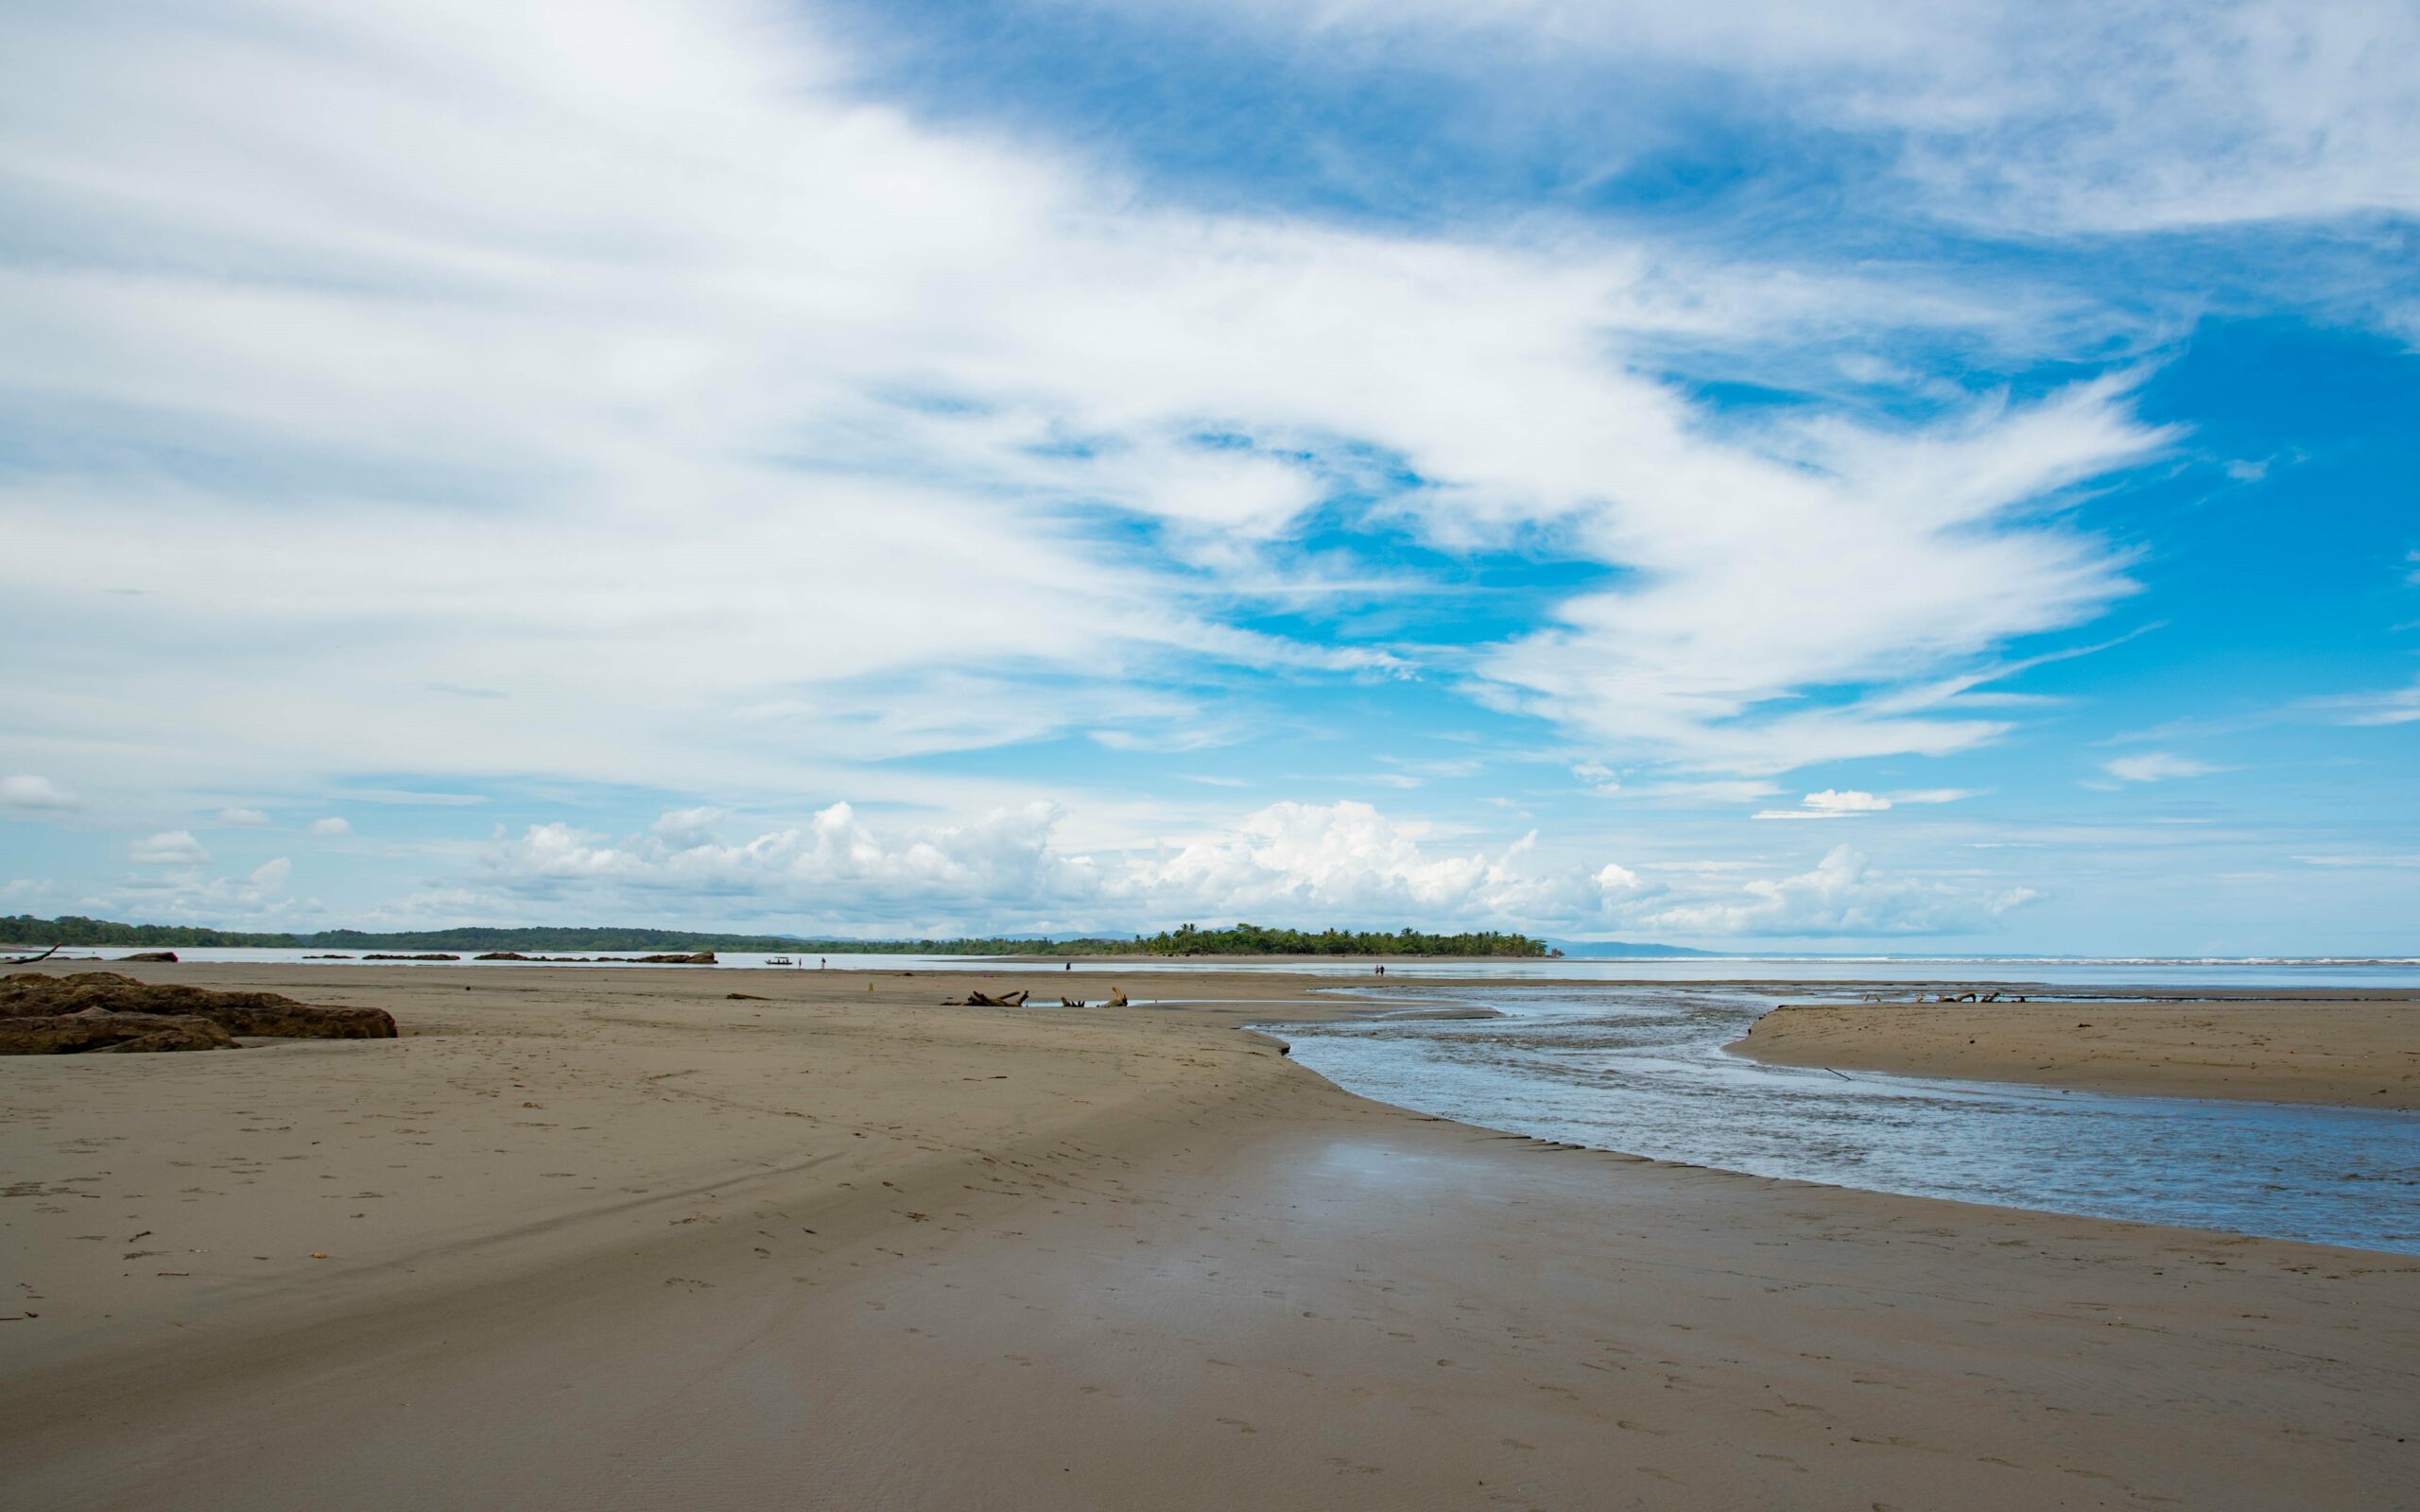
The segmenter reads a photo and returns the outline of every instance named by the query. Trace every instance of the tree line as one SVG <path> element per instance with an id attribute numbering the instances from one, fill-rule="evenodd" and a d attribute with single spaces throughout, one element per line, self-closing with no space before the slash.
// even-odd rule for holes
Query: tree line
<path id="1" fill-rule="evenodd" d="M 339 929 L 302 934 L 228 931 L 198 926 L 122 923 L 70 915 L 51 919 L 22 915 L 0 917 L 0 943 L 39 946 L 247 948 L 468 951 L 546 950 L 689 952 L 707 950 L 769 953 L 995 955 L 1236 954 L 1497 956 L 1542 957 L 1551 954 L 1544 942 L 1512 933 L 1428 934 L 1407 928 L 1392 933 L 1330 929 L 1315 932 L 1240 924 L 1205 930 L 1190 923 L 1154 936 L 1125 938 L 971 937 L 882 940 L 603 927 L 475 927 L 381 933 Z"/>

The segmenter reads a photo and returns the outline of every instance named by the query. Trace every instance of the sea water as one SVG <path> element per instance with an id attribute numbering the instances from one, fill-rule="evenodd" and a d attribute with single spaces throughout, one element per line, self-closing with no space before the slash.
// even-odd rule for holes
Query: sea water
<path id="1" fill-rule="evenodd" d="M 2225 990 L 2291 996 L 2305 989 L 2420 990 L 2420 960 L 1841 956 L 1388 961 L 1385 993 L 1430 1005 L 1491 1007 L 1504 1016 L 1481 1022 L 1387 1019 L 1284 1029 L 1301 1062 L 1362 1095 L 1484 1126 L 1668 1160 L 1872 1190 L 2420 1253 L 2420 1113 L 2209 1100 L 2102 1095 L 2019 1086 L 1767 1066 L 1724 1052 L 1779 1001 L 1855 1000 L 1858 984 L 2014 985 L 2035 999 L 2132 988 L 2173 997 Z M 720 963 L 740 969 L 911 971 L 1090 978 L 1092 989 L 1174 970 L 1301 971 L 1335 978 L 1338 991 L 1380 989 L 1368 958 L 1298 962 L 1107 961 L 1078 956 L 1069 974 L 1058 959 L 794 953 L 785 968 L 767 953 L 731 953 Z M 319 952 L 180 947 L 185 961 L 298 962 Z M 1484 978 L 1480 987 L 1422 986 L 1424 977 Z M 106 947 L 63 953 L 105 961 L 130 953 Z M 1548 986 L 1547 977 L 1601 985 Z"/>
<path id="2" fill-rule="evenodd" d="M 1893 1193 L 2420 1253 L 2420 1113 L 2237 1101 L 2104 1095 L 2031 1087 L 1763 1065 L 1725 1052 L 1774 1004 L 1858 994 L 1688 984 L 1572 988 L 1508 985 L 1481 989 L 1411 988 L 1426 1007 L 1487 1006 L 1504 1017 L 1479 1020 L 1388 1019 L 1281 1028 L 1299 1061 L 1357 1093 L 1403 1107 L 1509 1132 L 1761 1175 Z M 2220 985 L 2253 986 L 2245 971 Z"/>

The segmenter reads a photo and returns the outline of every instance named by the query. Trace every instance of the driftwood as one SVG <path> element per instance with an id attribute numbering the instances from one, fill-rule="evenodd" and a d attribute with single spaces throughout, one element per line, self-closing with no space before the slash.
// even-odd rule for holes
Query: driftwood
<path id="1" fill-rule="evenodd" d="M 1131 1005 L 1128 998 L 1122 988 L 1115 988 L 1110 996 L 1106 1001 L 1104 1005 L 1112 1007 L 1125 1007 Z"/>
<path id="2" fill-rule="evenodd" d="M 1030 994 L 1023 989 L 996 996 L 976 989 L 970 989 L 964 998 L 945 1001 L 942 1005 L 1010 1007 L 1023 1006 Z"/>
<path id="3" fill-rule="evenodd" d="M 55 945 L 37 954 L 0 960 L 0 965 L 14 966 L 30 964 L 41 961 L 56 954 L 62 946 Z"/>
<path id="4" fill-rule="evenodd" d="M 1062 997 L 1061 1002 L 1062 1007 L 1081 1008 L 1090 1005 L 1082 1000 Z"/>

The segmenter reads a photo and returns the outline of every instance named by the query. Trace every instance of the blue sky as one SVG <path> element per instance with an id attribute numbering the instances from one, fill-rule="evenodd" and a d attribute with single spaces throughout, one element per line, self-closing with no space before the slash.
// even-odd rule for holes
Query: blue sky
<path id="1" fill-rule="evenodd" d="M 256 4 L 21 9 L 0 22 L 0 909 L 274 928 L 585 921 L 863 934 L 1155 928 L 1189 919 L 1493 927 L 1738 949 L 2399 954 L 2420 950 L 2420 21 L 2403 5 L 2010 6 L 1233 3 Z"/>

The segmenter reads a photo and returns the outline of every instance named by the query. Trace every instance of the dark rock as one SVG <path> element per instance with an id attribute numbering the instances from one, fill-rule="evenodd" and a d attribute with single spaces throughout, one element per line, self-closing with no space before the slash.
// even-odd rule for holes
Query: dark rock
<path id="1" fill-rule="evenodd" d="M 714 965 L 717 964 L 716 954 L 709 950 L 689 954 L 653 954 L 637 957 L 632 964 L 660 964 Z"/>
<path id="2" fill-rule="evenodd" d="M 66 974 L 19 973 L 0 978 L 0 1025 L 20 1020 L 76 1015 L 95 1008 L 122 1017 L 199 1017 L 229 1034 L 264 1037 L 392 1039 L 397 1033 L 392 1016 L 380 1008 L 311 1005 L 271 992 L 216 991 L 178 984 L 147 984 L 112 971 L 85 971 Z"/>
<path id="3" fill-rule="evenodd" d="M 180 958 L 173 951 L 157 951 L 138 953 L 120 958 L 123 962 L 143 963 L 156 963 L 176 964 Z"/>
<path id="4" fill-rule="evenodd" d="M 502 951 L 482 954 L 473 958 L 478 961 L 530 961 L 532 957 L 517 952 Z"/>
<path id="5" fill-rule="evenodd" d="M 378 961 L 456 961 L 461 958 L 456 954 L 437 953 L 422 954 L 398 954 L 373 953 L 360 956 L 362 960 Z"/>
<path id="6" fill-rule="evenodd" d="M 0 1054 L 22 1055 L 122 1051 L 169 1051 L 237 1048 L 226 1029 L 203 1017 L 143 1012 L 116 1012 L 98 1006 L 67 1013 L 18 1015 L 0 1018 Z"/>

